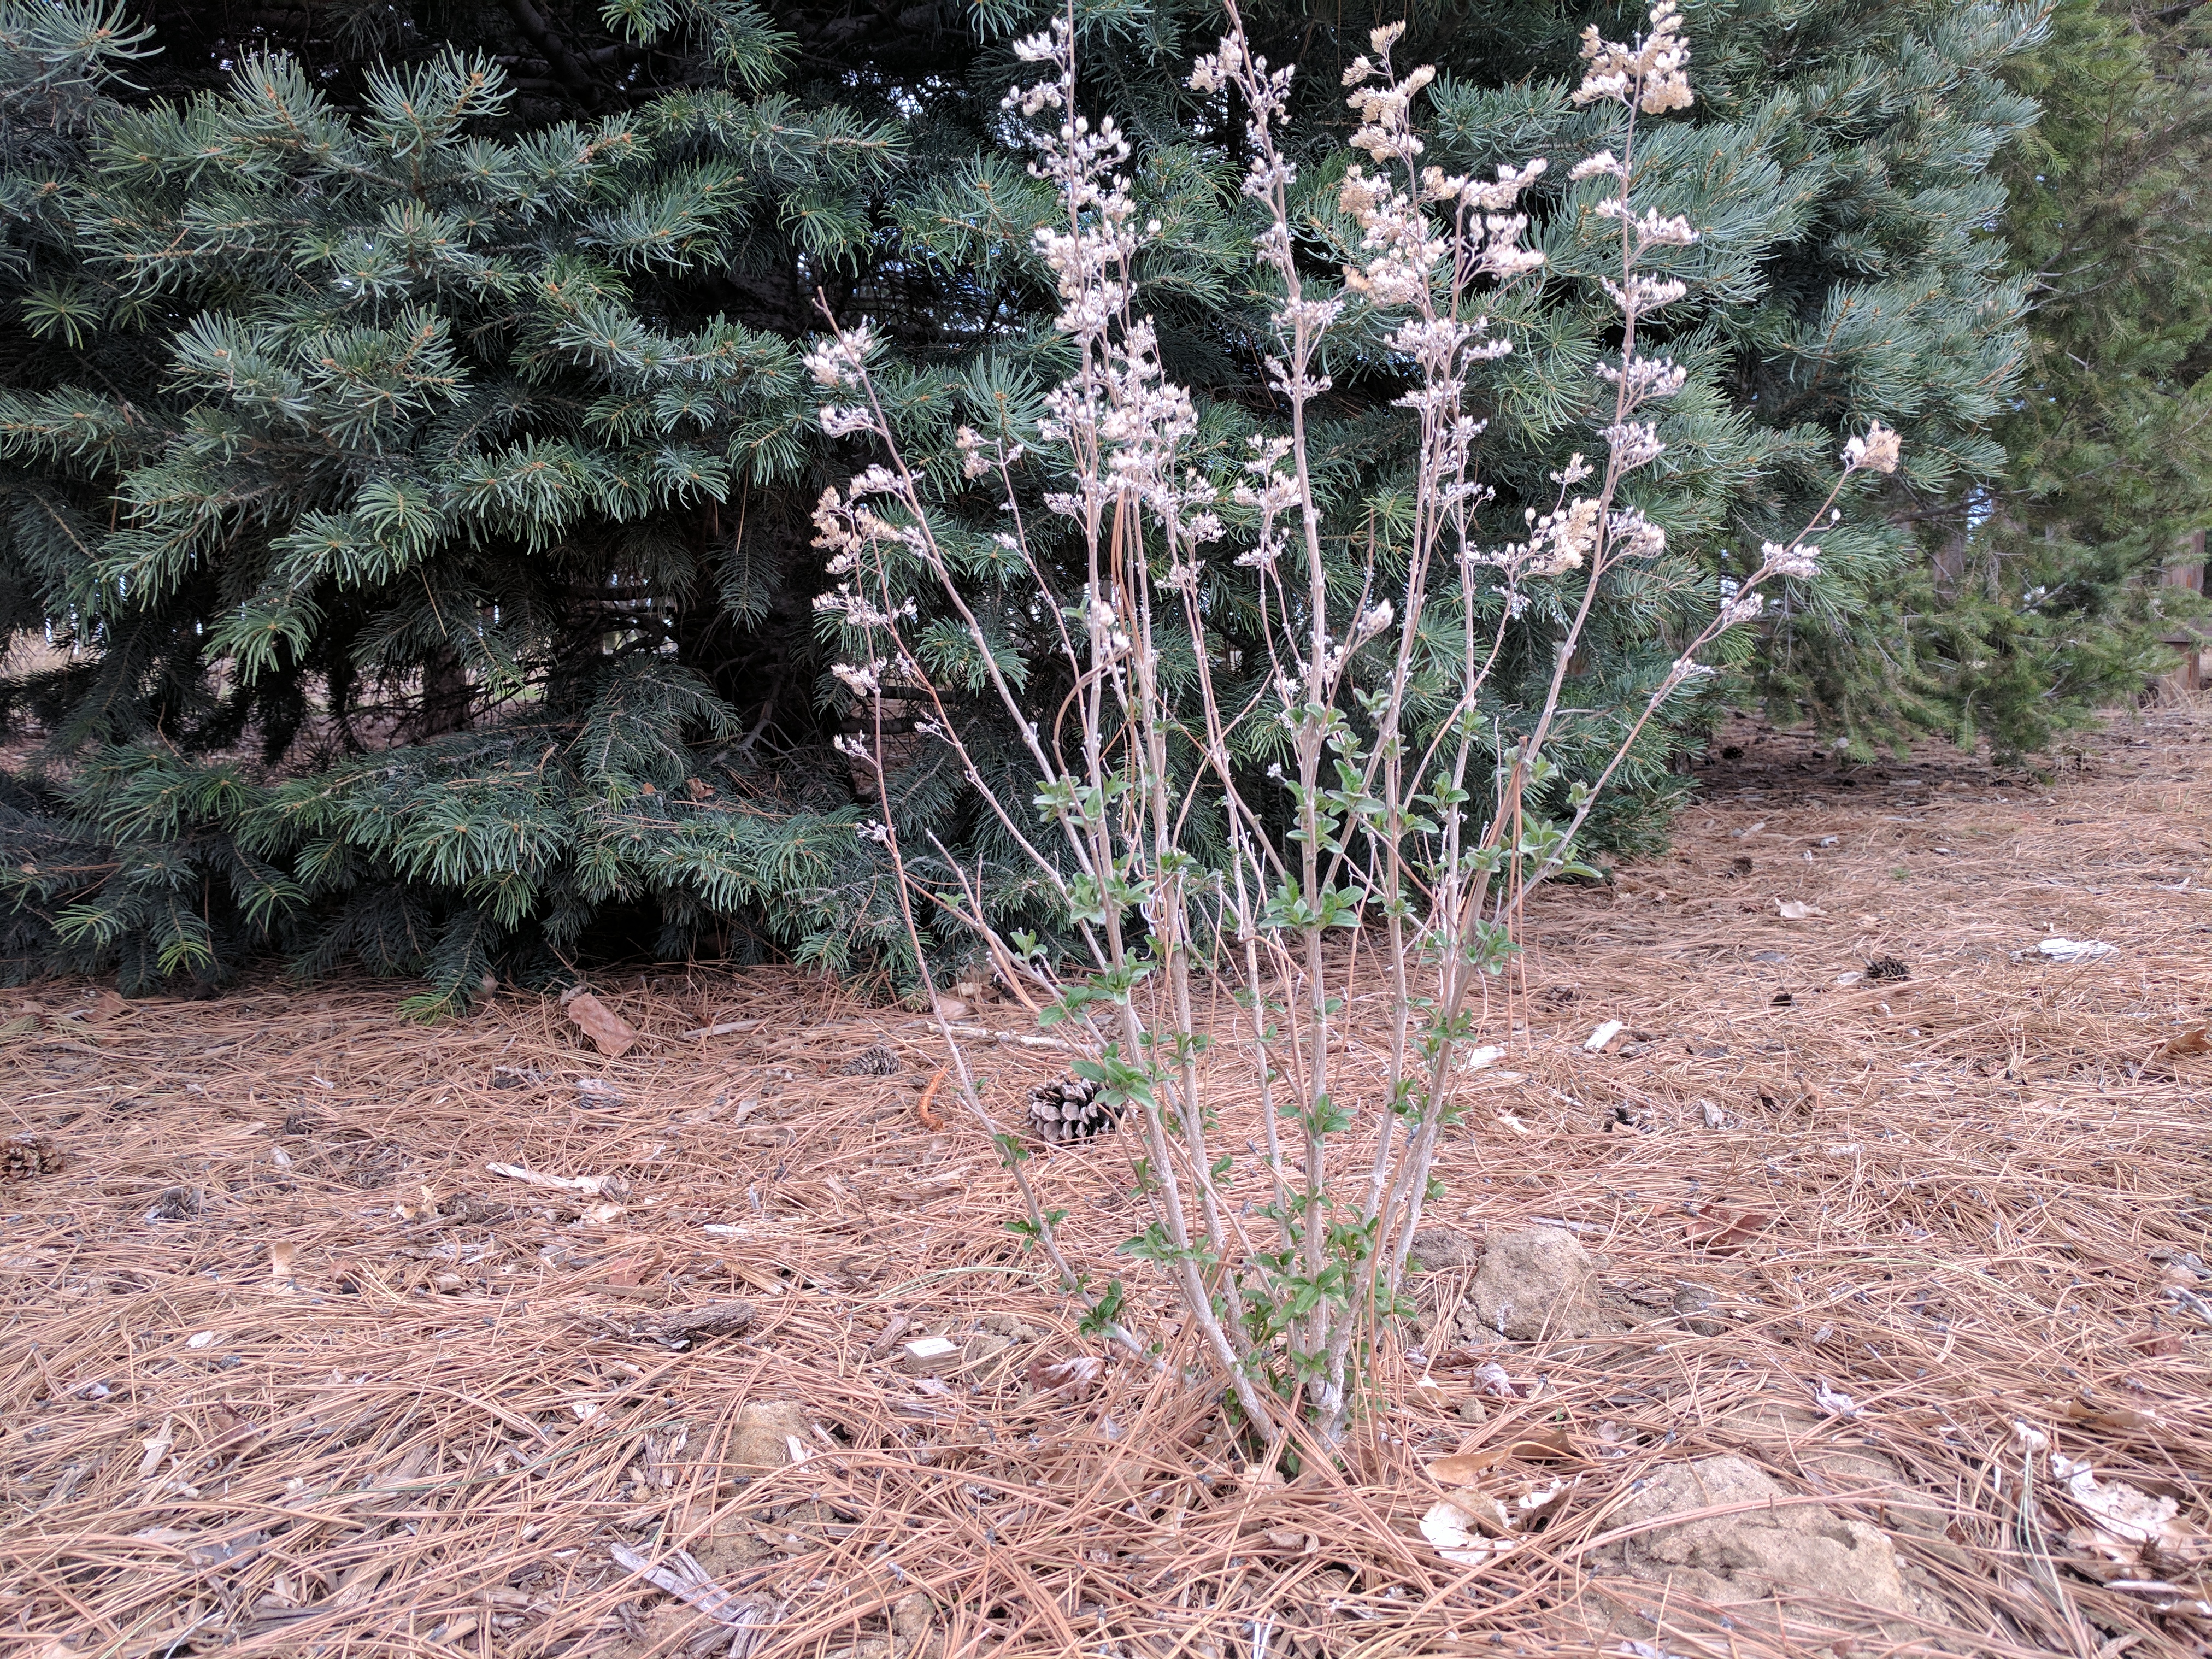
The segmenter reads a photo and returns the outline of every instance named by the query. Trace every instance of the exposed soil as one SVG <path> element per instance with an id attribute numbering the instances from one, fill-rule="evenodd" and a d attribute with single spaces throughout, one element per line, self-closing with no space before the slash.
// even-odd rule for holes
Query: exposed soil
<path id="1" fill-rule="evenodd" d="M 447 1026 L 406 1024 L 401 984 L 248 988 L 214 1002 L 133 1001 L 62 983 L 0 997 L 0 1138 L 27 1136 L 0 1167 L 0 1646 L 49 1658 L 231 1653 L 1278 1656 L 1543 1653 L 2200 1655 L 2212 1638 L 2212 705 L 2116 722 L 2040 782 L 1947 752 L 1860 769 L 1742 722 L 1666 856 L 1534 903 L 1534 947 L 1493 1017 L 1507 1058 L 1465 1080 L 1466 1122 L 1446 1152 L 1418 1348 L 1391 1354 L 1346 1462 L 1291 1480 L 1248 1462 L 1211 1400 L 1164 1369 L 1103 1352 L 1004 1224 L 1018 1212 L 985 1135 L 946 1095 L 915 1112 L 939 1059 L 925 1022 L 793 969 L 607 975 L 592 988 L 645 1038 L 619 1061 L 594 1054 L 556 1002 L 507 996 Z M 1124 1137 L 1061 1146 L 1030 1164 L 1077 1256 L 1163 1304 L 1114 1247 L 1139 1225 Z M 1420 1523 L 1454 1482 L 1481 1503 L 1530 1505 L 1513 1548 L 1442 1551 Z M 975 1043 L 993 1111 L 1014 1127 L 1053 1051 Z M 1516 1288 L 1561 1252 L 1490 1242 L 1539 1224 L 1584 1247 L 1547 1323 Z M 1030 1034 L 1021 1009 L 982 1000 L 972 1022 Z M 2039 948 L 2057 938 L 2113 947 L 2063 961 Z M 2156 1520 L 2129 1537 L 2125 1492 Z"/>

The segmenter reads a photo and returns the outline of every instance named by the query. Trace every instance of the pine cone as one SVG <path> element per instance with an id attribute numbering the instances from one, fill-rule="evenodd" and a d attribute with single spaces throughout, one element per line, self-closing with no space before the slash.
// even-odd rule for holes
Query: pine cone
<path id="1" fill-rule="evenodd" d="M 1030 1091 L 1029 1109 L 1033 1129 L 1039 1138 L 1048 1143 L 1065 1143 L 1109 1133 L 1118 1127 L 1119 1112 L 1099 1100 L 1100 1085 L 1094 1081 L 1072 1078 L 1036 1086 Z"/>
<path id="2" fill-rule="evenodd" d="M 886 1047 L 878 1043 L 862 1050 L 844 1066 L 843 1074 L 852 1076 L 889 1076 L 899 1070 L 898 1058 Z"/>
<path id="3" fill-rule="evenodd" d="M 44 1135 L 22 1134 L 11 1137 L 0 1145 L 0 1182 L 27 1181 L 40 1176 L 58 1172 L 64 1167 L 65 1158 L 49 1137 Z"/>

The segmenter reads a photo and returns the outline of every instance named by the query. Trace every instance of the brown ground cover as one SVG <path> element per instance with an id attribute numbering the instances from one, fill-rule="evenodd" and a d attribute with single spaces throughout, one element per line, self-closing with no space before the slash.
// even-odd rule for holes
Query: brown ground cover
<path id="1" fill-rule="evenodd" d="M 1523 1652 L 2185 1655 L 2212 1640 L 2202 1534 L 2212 1522 L 2212 712 L 2200 704 L 2113 724 L 2041 784 L 1948 752 L 1847 771 L 1795 739 L 1741 725 L 1667 856 L 1535 904 L 1535 947 L 1495 1010 L 1508 1057 L 1468 1079 L 1437 1212 L 1464 1258 L 1423 1274 L 1420 1346 L 1392 1356 L 1344 1462 L 1289 1480 L 1247 1462 L 1171 1341 L 1164 1366 L 1104 1353 L 1003 1223 L 1018 1211 L 985 1138 L 948 1103 L 933 1132 L 915 1108 L 939 1060 L 926 1023 L 791 969 L 608 975 L 593 988 L 646 1037 L 620 1060 L 596 1055 L 554 1002 L 506 996 L 447 1026 L 404 1024 L 399 985 L 254 986 L 214 1002 L 131 1002 L 55 984 L 0 1000 L 0 1133 L 46 1138 L 15 1151 L 0 1208 L 0 1648 L 53 1658 L 234 1653 L 1271 1656 Z M 1601 1318 L 1571 1339 L 1502 1341 L 1469 1312 L 1486 1243 L 1538 1220 L 1570 1231 L 1594 1255 Z M 1705 1593 L 1758 1565 L 1722 1523 L 1753 1509 L 1815 1518 L 1830 1554 L 1888 1540 L 1897 1564 L 1880 1618 L 1786 1584 L 1750 1613 Z M 1440 1493 L 1435 1460 L 1458 1452 L 1500 1498 L 1571 1482 L 1516 1548 L 1480 1565 L 1445 1559 L 1419 1526 Z M 1031 1164 L 1076 1255 L 1107 1270 L 1138 1217 L 1124 1147 L 1109 1139 Z M 1051 1050 L 973 1043 L 992 1106 L 1008 1119 L 1058 1066 Z M 2116 1550 L 2093 1524 L 2120 1482 L 2163 1516 L 2163 1543 Z M 1648 1522 L 1690 1465 L 1708 1474 L 1705 1534 Z M 937 1376 L 915 1375 L 902 1345 L 933 1334 L 958 1346 Z M 2038 949 L 2054 935 L 2115 947 L 2070 963 Z M 983 1002 L 975 1024 L 1033 1031 L 1018 1008 Z M 1355 1020 L 1344 1063 L 1372 1059 Z"/>

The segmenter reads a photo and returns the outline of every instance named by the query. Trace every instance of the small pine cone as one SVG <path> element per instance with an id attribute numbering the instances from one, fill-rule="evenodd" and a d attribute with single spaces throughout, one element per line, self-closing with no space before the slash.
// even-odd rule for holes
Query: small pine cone
<path id="1" fill-rule="evenodd" d="M 0 1181 L 27 1181 L 40 1176 L 59 1172 L 65 1165 L 64 1157 L 49 1137 L 43 1135 L 24 1134 L 10 1137 L 0 1145 Z"/>
<path id="2" fill-rule="evenodd" d="M 1038 1085 L 1030 1091 L 1030 1114 L 1034 1131 L 1045 1142 L 1056 1144 L 1074 1141 L 1111 1132 L 1118 1127 L 1118 1113 L 1099 1099 L 1099 1085 L 1091 1080 L 1073 1078 Z"/>
<path id="3" fill-rule="evenodd" d="M 888 1076 L 896 1072 L 900 1066 L 897 1058 L 890 1048 L 877 1043 L 861 1051 L 843 1066 L 843 1074 L 853 1076 Z"/>

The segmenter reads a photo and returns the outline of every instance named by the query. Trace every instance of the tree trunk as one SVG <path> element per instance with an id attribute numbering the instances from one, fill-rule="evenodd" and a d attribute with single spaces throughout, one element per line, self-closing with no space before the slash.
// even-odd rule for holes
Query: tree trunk
<path id="1" fill-rule="evenodd" d="M 440 650 L 425 663 L 422 677 L 422 693 L 418 726 L 421 737 L 425 739 L 470 729 L 471 689 L 465 669 L 451 650 Z"/>

